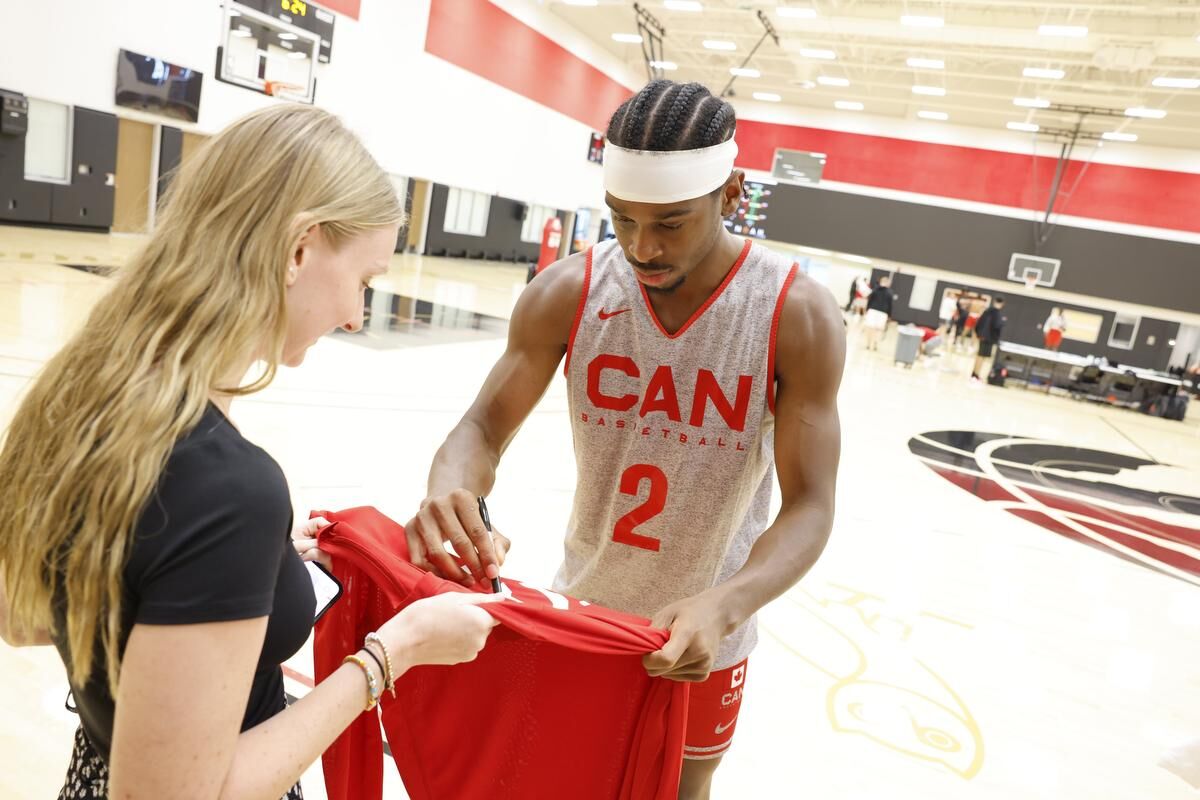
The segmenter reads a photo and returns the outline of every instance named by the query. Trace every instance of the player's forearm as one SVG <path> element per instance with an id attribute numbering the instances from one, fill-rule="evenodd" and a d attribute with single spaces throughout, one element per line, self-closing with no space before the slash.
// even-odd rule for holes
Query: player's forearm
<path id="1" fill-rule="evenodd" d="M 241 734 L 230 769 L 220 795 L 221 800 L 239 800 L 243 798 L 282 797 L 299 779 L 303 773 L 364 710 L 367 694 L 367 684 L 360 668 L 353 664 L 344 664 L 306 696 L 281 713 Z M 371 662 L 369 667 L 381 682 L 382 676 Z M 360 653 L 368 662 L 370 658 Z"/>
<path id="2" fill-rule="evenodd" d="M 822 553 L 832 528 L 833 510 L 831 503 L 827 505 L 796 505 L 780 513 L 774 524 L 759 537 L 742 569 L 716 589 L 725 595 L 722 605 L 726 612 L 726 626 L 729 633 L 747 620 L 761 608 L 790 589 L 810 570 Z"/>
<path id="3" fill-rule="evenodd" d="M 468 418 L 464 418 L 451 432 L 437 453 L 431 467 L 427 487 L 428 497 L 444 496 L 458 489 L 466 489 L 474 494 L 486 496 L 493 488 L 497 466 L 500 458 L 499 448 L 491 444 L 480 426 Z"/>

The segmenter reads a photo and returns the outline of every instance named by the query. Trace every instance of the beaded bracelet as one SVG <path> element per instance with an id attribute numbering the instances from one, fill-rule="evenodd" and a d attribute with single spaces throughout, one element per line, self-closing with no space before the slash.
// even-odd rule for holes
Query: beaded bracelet
<path id="1" fill-rule="evenodd" d="M 366 708 L 368 711 L 376 707 L 380 697 L 380 690 L 378 682 L 366 661 L 355 653 L 344 657 L 343 664 L 352 663 L 357 665 L 365 674 L 368 686 L 368 702 Z"/>
<path id="2" fill-rule="evenodd" d="M 385 687 L 395 699 L 395 686 L 396 678 L 390 653 L 377 633 L 371 632 L 366 635 L 364 642 L 364 649 L 368 643 L 374 643 L 379 647 L 383 654 L 386 668 L 385 675 Z"/>
<path id="3" fill-rule="evenodd" d="M 364 646 L 362 652 L 366 653 L 376 665 L 379 669 L 380 675 L 384 676 L 385 686 L 386 688 L 387 672 L 383 662 L 375 653 L 374 650 L 368 647 Z"/>

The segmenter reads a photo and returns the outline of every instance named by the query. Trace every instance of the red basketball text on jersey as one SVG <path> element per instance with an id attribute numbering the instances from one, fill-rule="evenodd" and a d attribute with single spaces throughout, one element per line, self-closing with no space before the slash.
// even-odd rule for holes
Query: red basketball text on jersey
<path id="1" fill-rule="evenodd" d="M 588 365 L 587 396 L 596 408 L 623 412 L 633 409 L 641 401 L 637 414 L 642 418 L 653 412 L 664 412 L 669 420 L 679 423 L 682 419 L 675 375 L 670 365 L 660 365 L 655 368 L 649 380 L 643 383 L 636 381 L 617 384 L 616 389 L 637 389 L 636 393 L 626 393 L 619 396 L 605 393 L 600 386 L 606 369 L 634 379 L 642 378 L 643 372 L 634 359 L 627 356 L 604 353 L 593 358 Z M 720 386 L 713 372 L 708 369 L 699 369 L 695 374 L 688 424 L 696 429 L 705 427 L 707 410 L 710 403 L 729 430 L 744 432 L 754 375 L 738 375 L 735 399 L 731 402 Z"/>

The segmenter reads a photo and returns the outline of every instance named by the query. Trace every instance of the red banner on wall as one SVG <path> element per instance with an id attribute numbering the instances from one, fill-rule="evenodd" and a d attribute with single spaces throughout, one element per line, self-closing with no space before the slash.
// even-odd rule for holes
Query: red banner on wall
<path id="1" fill-rule="evenodd" d="M 610 115 L 634 92 L 487 0 L 431 0 L 425 49 L 429 53 L 598 130 L 605 130 Z"/>
<path id="2" fill-rule="evenodd" d="M 319 0 L 318 4 L 327 9 L 352 18 L 357 20 L 359 17 L 362 0 Z"/>

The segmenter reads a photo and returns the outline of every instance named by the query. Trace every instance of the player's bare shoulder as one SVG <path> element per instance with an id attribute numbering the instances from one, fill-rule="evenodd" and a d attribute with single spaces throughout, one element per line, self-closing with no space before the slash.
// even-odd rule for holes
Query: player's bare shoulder
<path id="1" fill-rule="evenodd" d="M 835 371 L 839 377 L 845 357 L 845 322 L 836 299 L 827 287 L 800 271 L 789 287 L 780 315 L 777 343 L 777 361 L 779 373 L 790 371 L 794 368 L 806 364 L 820 372 L 826 370 Z"/>
<path id="2" fill-rule="evenodd" d="M 588 252 L 584 251 L 569 256 L 552 264 L 536 276 L 524 289 L 513 313 L 511 325 L 539 338 L 551 337 L 564 343 L 568 339 L 584 286 Z"/>

